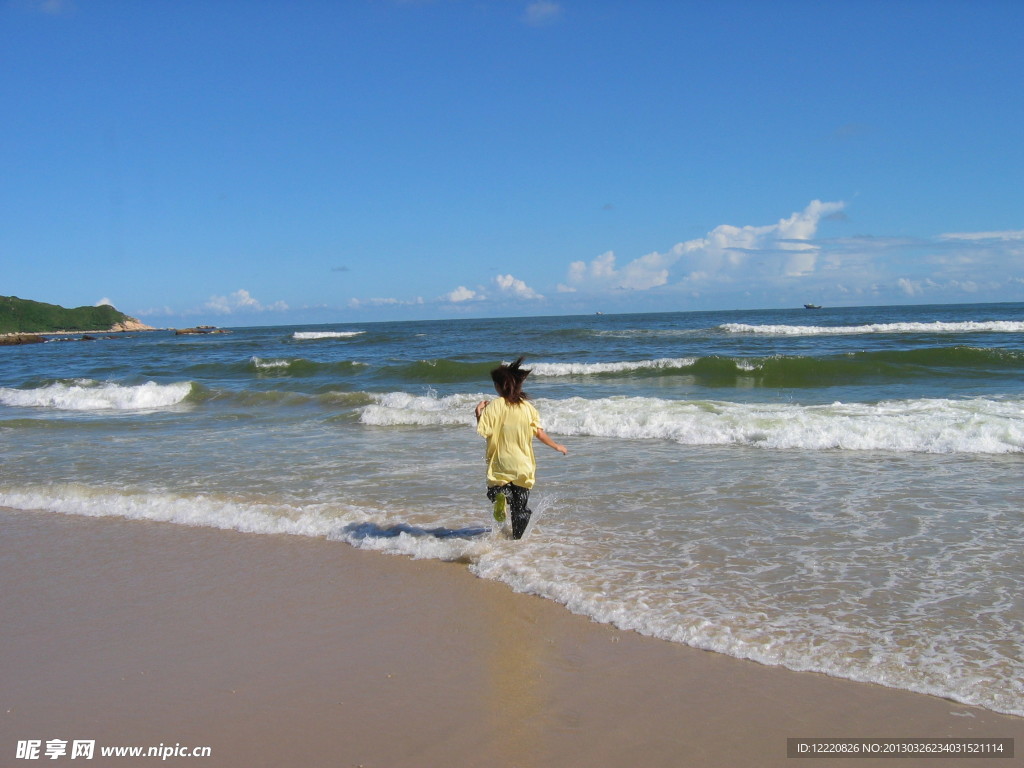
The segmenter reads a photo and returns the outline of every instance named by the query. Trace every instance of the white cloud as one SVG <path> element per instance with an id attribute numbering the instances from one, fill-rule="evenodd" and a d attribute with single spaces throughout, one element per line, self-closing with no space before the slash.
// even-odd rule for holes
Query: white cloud
<path id="1" fill-rule="evenodd" d="M 655 251 L 630 262 L 623 267 L 619 274 L 619 287 L 628 290 L 645 290 L 667 284 L 669 276 L 669 267 L 679 258 L 674 254 L 662 254 Z"/>
<path id="2" fill-rule="evenodd" d="M 923 291 L 923 287 L 921 281 L 912 280 L 902 277 L 897 280 L 897 285 L 900 290 L 908 296 L 920 295 Z"/>
<path id="3" fill-rule="evenodd" d="M 767 225 L 720 224 L 701 237 L 681 242 L 664 251 L 654 251 L 623 262 L 612 250 L 569 264 L 563 281 L 555 287 L 566 307 L 585 308 L 598 298 L 614 307 L 663 306 L 799 306 L 810 299 L 818 303 L 892 301 L 1018 300 L 1024 280 L 1024 230 L 950 233 L 928 237 L 854 236 L 819 238 L 823 222 L 846 222 L 844 202 L 813 200 L 804 207 Z M 512 301 L 548 300 L 540 292 L 512 274 L 501 273 L 485 285 L 460 286 L 425 303 L 463 312 L 477 312 L 487 299 L 500 299 L 502 304 Z M 351 300 L 350 307 L 408 306 L 411 302 L 394 299 Z M 236 304 L 256 300 L 238 291 L 232 295 Z"/>
<path id="4" fill-rule="evenodd" d="M 152 307 L 134 311 L 133 314 L 138 317 L 171 317 L 180 314 L 168 305 L 164 305 L 163 307 Z"/>
<path id="5" fill-rule="evenodd" d="M 536 0 L 527 5 L 523 19 L 526 23 L 532 26 L 540 26 L 553 23 L 559 19 L 562 13 L 562 8 L 560 4 L 549 0 Z"/>
<path id="6" fill-rule="evenodd" d="M 967 293 L 976 293 L 981 287 L 976 281 L 972 280 L 961 281 L 955 280 L 950 280 L 950 287 L 959 289 Z"/>
<path id="7" fill-rule="evenodd" d="M 369 307 L 406 306 L 414 306 L 424 304 L 424 300 L 421 296 L 410 300 L 405 300 L 394 298 L 375 298 L 363 299 L 353 298 L 349 300 L 348 307 L 354 309 Z"/>
<path id="8" fill-rule="evenodd" d="M 571 292 L 582 286 L 608 288 L 627 290 L 644 290 L 663 285 L 668 281 L 668 267 L 678 259 L 678 255 L 652 253 L 631 261 L 621 268 L 617 268 L 615 253 L 608 251 L 589 262 L 579 261 L 574 262 L 569 266 L 568 281 L 569 285 L 560 285 L 559 290 L 563 292 Z"/>
<path id="9" fill-rule="evenodd" d="M 494 281 L 502 292 L 509 293 L 518 298 L 530 300 L 534 300 L 543 299 L 544 297 L 529 286 L 523 281 L 514 277 L 510 274 L 496 276 Z"/>
<path id="10" fill-rule="evenodd" d="M 444 296 L 444 298 L 453 303 L 459 303 L 474 300 L 479 298 L 483 298 L 478 292 L 460 285 L 455 289 Z"/>
<path id="11" fill-rule="evenodd" d="M 570 264 L 566 283 L 559 286 L 561 292 L 623 290 L 644 291 L 672 283 L 674 267 L 683 262 L 675 281 L 681 285 L 694 282 L 732 282 L 753 278 L 761 280 L 804 277 L 817 271 L 820 247 L 811 242 L 822 219 L 838 214 L 846 205 L 841 202 L 825 202 L 814 200 L 806 208 L 770 225 L 741 227 L 725 224 L 717 226 L 704 237 L 679 243 L 664 253 L 652 252 L 618 267 L 615 254 L 609 251 L 588 262 L 577 261 Z"/>
<path id="12" fill-rule="evenodd" d="M 268 305 L 263 304 L 249 293 L 246 289 L 240 289 L 226 296 L 211 296 L 204 306 L 205 310 L 220 314 L 232 314 L 239 312 L 286 311 L 290 308 L 284 301 L 278 301 Z"/>
<path id="13" fill-rule="evenodd" d="M 494 288 L 493 292 L 484 286 L 468 287 L 462 284 L 432 300 L 426 301 L 421 297 L 409 301 L 393 298 L 360 299 L 354 298 L 347 303 L 350 309 L 391 306 L 396 307 L 431 304 L 436 305 L 449 304 L 464 307 L 473 307 L 493 297 L 512 298 L 520 300 L 541 300 L 545 297 L 521 280 L 510 274 L 499 274 L 493 280 Z"/>
<path id="14" fill-rule="evenodd" d="M 109 298 L 105 297 L 95 303 L 95 307 L 105 306 L 109 306 L 113 307 L 114 306 L 112 302 Z"/>
<path id="15" fill-rule="evenodd" d="M 1017 240 L 1024 240 L 1024 230 L 1008 230 L 1006 231 L 997 231 L 966 233 L 948 233 L 938 236 L 943 240 L 969 241 L 990 240 L 998 240 L 1002 241 Z"/>

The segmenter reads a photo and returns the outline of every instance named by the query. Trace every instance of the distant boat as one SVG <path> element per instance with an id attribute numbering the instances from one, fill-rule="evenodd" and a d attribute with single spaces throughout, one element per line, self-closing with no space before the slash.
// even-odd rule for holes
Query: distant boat
<path id="1" fill-rule="evenodd" d="M 809 304 L 805 304 L 803 305 L 805 309 L 821 309 L 822 307 L 821 305 Z"/>

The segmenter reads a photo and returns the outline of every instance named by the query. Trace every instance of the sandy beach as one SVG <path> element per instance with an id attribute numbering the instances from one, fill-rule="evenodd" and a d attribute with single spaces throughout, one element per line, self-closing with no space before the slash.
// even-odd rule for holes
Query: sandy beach
<path id="1" fill-rule="evenodd" d="M 624 632 L 571 614 L 553 602 L 513 593 L 506 586 L 476 578 L 459 564 L 412 560 L 356 550 L 344 544 L 300 537 L 254 535 L 149 522 L 3 510 L 0 563 L 4 586 L 0 665 L 4 671 L 0 707 L 0 747 L 5 765 L 32 763 L 14 758 L 19 740 L 94 740 L 99 745 L 210 747 L 210 757 L 172 757 L 165 762 L 220 766 L 717 766 L 834 765 L 836 760 L 786 758 L 788 737 L 996 737 L 1024 739 L 1024 720 L 917 694 L 750 663 Z M 147 764 L 160 758 L 100 758 L 97 752 L 93 765 Z M 896 764 L 940 766 L 947 760 L 901 759 Z"/>

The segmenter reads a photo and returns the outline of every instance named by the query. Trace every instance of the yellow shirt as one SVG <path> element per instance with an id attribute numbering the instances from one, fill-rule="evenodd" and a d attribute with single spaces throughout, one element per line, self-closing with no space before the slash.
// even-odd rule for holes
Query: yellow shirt
<path id="1" fill-rule="evenodd" d="M 488 404 L 482 413 L 477 426 L 478 434 L 487 439 L 486 453 L 487 469 L 487 483 L 489 487 L 511 483 L 530 490 L 535 483 L 536 463 L 533 448 L 533 438 L 541 425 L 538 412 L 530 402 L 524 401 L 516 405 L 511 405 L 503 398 L 499 397 Z"/>

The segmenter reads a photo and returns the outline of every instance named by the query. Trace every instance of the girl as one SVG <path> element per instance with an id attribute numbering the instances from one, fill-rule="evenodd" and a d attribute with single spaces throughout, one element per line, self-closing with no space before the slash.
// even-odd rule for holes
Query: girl
<path id="1" fill-rule="evenodd" d="M 503 520 L 506 505 L 510 508 L 513 539 L 521 539 L 532 513 L 527 506 L 529 493 L 535 482 L 536 462 L 533 450 L 532 439 L 535 435 L 541 442 L 564 455 L 569 453 L 564 446 L 552 440 L 541 427 L 539 414 L 521 388 L 530 371 L 520 367 L 524 357 L 519 357 L 514 363 L 502 365 L 491 371 L 491 379 L 500 398 L 493 401 L 481 401 L 476 405 L 477 432 L 488 441 L 486 448 L 488 499 L 493 502 L 495 519 L 499 521 Z"/>

